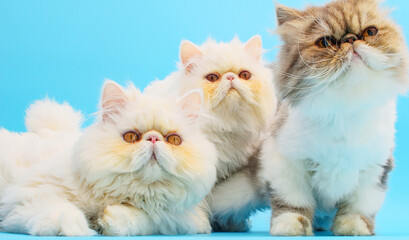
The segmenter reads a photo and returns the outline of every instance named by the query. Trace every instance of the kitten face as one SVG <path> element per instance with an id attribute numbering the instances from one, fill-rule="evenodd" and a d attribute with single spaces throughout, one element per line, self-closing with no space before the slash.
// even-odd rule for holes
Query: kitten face
<path id="1" fill-rule="evenodd" d="M 147 184 L 159 181 L 166 181 L 170 179 L 191 180 L 203 175 L 211 180 L 214 169 L 215 159 L 213 145 L 198 131 L 198 127 L 194 120 L 196 118 L 201 105 L 201 92 L 194 92 L 185 97 L 177 103 L 164 101 L 159 98 L 144 96 L 132 86 L 128 90 L 124 90 L 118 85 L 113 82 L 107 82 L 104 87 L 102 101 L 102 119 L 97 123 L 86 130 L 78 147 L 79 157 L 88 181 L 103 181 L 118 176 L 127 175 L 133 179 Z"/>
<path id="2" fill-rule="evenodd" d="M 184 80 L 182 84 L 182 89 L 202 88 L 204 93 L 204 106 L 210 113 L 231 115 L 240 114 L 246 114 L 253 111 L 258 112 L 262 112 L 263 107 L 271 102 L 273 97 L 271 96 L 272 88 L 271 83 L 272 77 L 269 69 L 265 67 L 261 59 L 262 49 L 260 36 L 255 36 L 246 43 L 241 43 L 237 38 L 228 43 L 217 43 L 212 40 L 209 40 L 201 46 L 197 46 L 190 42 L 186 41 L 181 43 L 181 59 L 185 73 Z M 271 104 L 269 112 L 272 108 Z"/>
<path id="3" fill-rule="evenodd" d="M 340 92 L 356 91 L 350 95 L 362 96 L 361 101 L 370 96 L 360 91 L 355 90 L 362 87 L 367 89 L 374 94 L 373 90 L 391 90 L 395 95 L 398 90 L 406 89 L 408 82 L 406 75 L 406 46 L 399 27 L 387 16 L 387 12 L 380 8 L 377 0 L 336 0 L 322 7 L 310 7 L 303 11 L 299 11 L 278 5 L 277 14 L 279 25 L 278 32 L 284 42 L 276 69 L 278 87 L 283 98 L 287 98 L 294 103 L 316 94 L 321 94 L 328 89 L 336 89 Z"/>

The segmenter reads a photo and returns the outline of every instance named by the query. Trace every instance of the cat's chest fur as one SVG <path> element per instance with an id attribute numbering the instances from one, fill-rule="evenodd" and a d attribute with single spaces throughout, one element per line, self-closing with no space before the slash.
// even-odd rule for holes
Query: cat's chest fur
<path id="1" fill-rule="evenodd" d="M 217 177 L 219 180 L 224 179 L 228 177 L 235 172 L 247 164 L 250 156 L 256 151 L 256 147 L 260 140 L 260 134 L 256 132 L 243 129 L 242 130 L 232 131 L 222 131 L 210 130 L 206 133 L 209 136 L 209 140 L 214 143 L 218 152 Z"/>
<path id="2" fill-rule="evenodd" d="M 95 192 L 92 197 L 94 200 L 87 203 L 86 209 L 91 210 L 100 207 L 99 211 L 103 211 L 103 208 L 108 205 L 125 203 L 133 206 L 138 209 L 143 211 L 153 219 L 157 218 L 158 221 L 167 216 L 184 213 L 186 209 L 200 201 L 197 196 L 188 192 L 185 186 L 179 184 L 175 181 L 169 181 L 157 182 L 149 184 L 145 184 L 131 176 L 125 175 L 123 176 L 119 176 L 108 186 L 102 186 L 98 189 L 93 186 L 93 190 L 89 189 L 89 191 Z"/>
<path id="3" fill-rule="evenodd" d="M 281 148 L 286 158 L 296 161 L 296 164 L 302 164 L 311 188 L 326 201 L 333 204 L 350 194 L 356 189 L 361 178 L 365 176 L 366 172 L 374 168 L 380 168 L 388 159 L 394 146 L 394 129 L 395 113 L 394 104 L 389 104 L 366 112 L 361 112 L 353 116 L 344 117 L 342 116 L 335 116 L 329 121 L 317 121 L 305 118 L 300 114 L 296 112 L 292 112 L 279 138 L 279 142 L 283 145 Z"/>

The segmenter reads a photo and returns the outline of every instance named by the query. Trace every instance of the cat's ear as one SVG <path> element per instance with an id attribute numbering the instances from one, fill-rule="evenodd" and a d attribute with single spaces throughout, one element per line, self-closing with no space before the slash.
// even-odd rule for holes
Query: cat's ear
<path id="1" fill-rule="evenodd" d="M 196 57 L 200 57 L 202 56 L 202 52 L 200 50 L 198 46 L 189 41 L 185 40 L 181 42 L 180 49 L 180 59 L 184 67 L 186 72 L 190 72 L 190 71 L 193 66 L 191 60 L 192 58 Z"/>
<path id="2" fill-rule="evenodd" d="M 127 102 L 127 97 L 125 92 L 121 86 L 115 82 L 111 80 L 106 80 L 103 86 L 102 95 L 100 102 L 101 111 L 102 119 L 103 121 L 107 121 L 111 120 L 113 116 L 118 114 L 121 109 L 124 108 Z"/>
<path id="3" fill-rule="evenodd" d="M 261 57 L 263 51 L 262 47 L 262 43 L 261 36 L 257 35 L 254 36 L 248 40 L 245 46 L 246 51 L 252 56 L 256 59 L 259 60 Z"/>
<path id="4" fill-rule="evenodd" d="M 297 19 L 301 17 L 301 12 L 297 10 L 280 4 L 276 4 L 276 13 L 278 25 L 281 25 L 285 23 L 286 22 Z"/>
<path id="5" fill-rule="evenodd" d="M 179 107 L 185 115 L 189 120 L 196 120 L 198 117 L 200 113 L 202 107 L 203 97 L 203 91 L 200 89 L 195 89 L 191 91 L 190 91 L 180 98 L 177 103 Z"/>

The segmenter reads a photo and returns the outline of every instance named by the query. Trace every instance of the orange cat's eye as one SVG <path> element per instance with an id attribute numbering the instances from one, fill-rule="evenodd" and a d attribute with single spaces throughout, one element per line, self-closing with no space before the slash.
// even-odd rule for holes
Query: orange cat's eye
<path id="1" fill-rule="evenodd" d="M 377 35 L 378 31 L 379 30 L 375 27 L 369 27 L 365 29 L 362 35 L 365 38 L 369 37 L 373 37 L 373 36 Z"/>
<path id="2" fill-rule="evenodd" d="M 126 142 L 130 143 L 134 143 L 140 140 L 140 134 L 136 131 L 128 131 L 123 134 L 123 138 Z"/>
<path id="3" fill-rule="evenodd" d="M 241 71 L 239 74 L 239 76 L 241 79 L 248 80 L 251 78 L 251 74 L 250 72 L 245 70 L 246 71 Z"/>
<path id="4" fill-rule="evenodd" d="M 166 136 L 166 141 L 173 145 L 177 145 L 176 146 L 181 144 L 182 142 L 182 137 L 175 133 L 173 133 Z"/>
<path id="5" fill-rule="evenodd" d="M 330 46 L 336 46 L 337 42 L 333 37 L 330 37 L 326 36 L 321 38 L 316 41 L 316 45 L 321 48 L 328 48 Z"/>
<path id="6" fill-rule="evenodd" d="M 212 82 L 214 82 L 220 79 L 220 75 L 216 73 L 211 73 L 207 75 L 206 76 L 205 78 L 209 81 Z"/>

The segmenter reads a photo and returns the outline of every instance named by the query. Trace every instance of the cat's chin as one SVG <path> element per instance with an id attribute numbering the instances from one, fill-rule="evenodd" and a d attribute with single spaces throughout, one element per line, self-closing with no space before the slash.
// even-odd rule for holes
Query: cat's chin
<path id="1" fill-rule="evenodd" d="M 167 172 L 160 166 L 156 160 L 151 160 L 139 171 L 138 175 L 140 176 L 141 181 L 142 181 L 147 184 L 149 184 L 166 179 Z"/>
<path id="2" fill-rule="evenodd" d="M 233 88 L 231 88 L 227 93 L 225 96 L 224 101 L 232 101 L 230 102 L 238 101 L 242 101 L 242 97 L 237 89 Z"/>
<path id="3" fill-rule="evenodd" d="M 229 109 L 230 107 L 234 107 L 235 105 L 240 103 L 241 102 L 245 102 L 242 100 L 244 100 L 238 90 L 234 88 L 230 88 L 227 92 L 218 102 L 218 104 L 213 107 L 214 110 L 218 110 L 219 109 L 225 111 Z"/>

